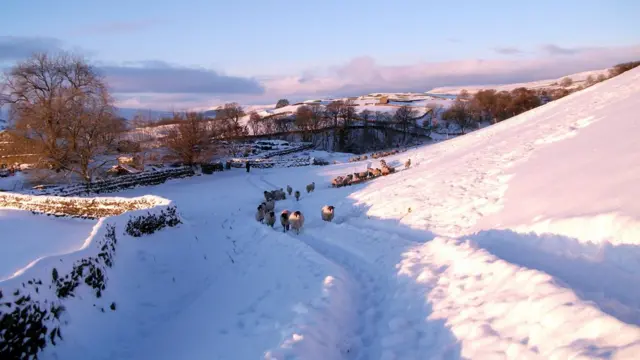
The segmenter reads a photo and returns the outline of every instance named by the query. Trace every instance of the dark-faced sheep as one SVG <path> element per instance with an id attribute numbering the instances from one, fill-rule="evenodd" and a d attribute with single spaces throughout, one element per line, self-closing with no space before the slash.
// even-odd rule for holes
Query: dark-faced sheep
<path id="1" fill-rule="evenodd" d="M 265 223 L 269 226 L 273 227 L 275 223 L 276 219 L 275 220 L 275 215 L 274 211 L 269 211 L 265 213 Z"/>
<path id="2" fill-rule="evenodd" d="M 298 235 L 300 231 L 300 230 L 303 226 L 304 222 L 304 218 L 303 214 L 299 211 L 294 211 L 289 217 L 289 223 L 291 228 L 295 230 Z"/>
<path id="3" fill-rule="evenodd" d="M 291 186 L 287 185 L 287 192 L 289 196 L 291 196 L 293 189 L 292 190 Z"/>
<path id="4" fill-rule="evenodd" d="M 322 208 L 321 213 L 322 220 L 330 222 L 333 220 L 334 216 L 334 206 L 328 205 L 326 205 Z"/>
<path id="5" fill-rule="evenodd" d="M 300 193 L 299 191 L 295 191 L 295 197 L 298 202 L 300 197 Z"/>
<path id="6" fill-rule="evenodd" d="M 314 191 L 315 187 L 315 182 L 311 182 L 313 183 L 307 185 L 306 188 L 307 193 L 309 193 L 313 191 Z"/>
<path id="7" fill-rule="evenodd" d="M 265 210 L 262 204 L 257 207 L 257 211 L 256 212 L 255 217 L 258 222 L 263 222 L 265 214 Z"/>
<path id="8" fill-rule="evenodd" d="M 280 217 L 280 221 L 283 228 L 283 232 L 285 232 L 289 230 L 290 226 L 289 220 L 289 216 L 290 214 L 288 210 L 283 210 L 281 213 Z"/>
<path id="9" fill-rule="evenodd" d="M 265 190 L 264 193 L 265 202 L 266 201 L 268 201 L 272 199 L 273 197 L 271 193 Z"/>

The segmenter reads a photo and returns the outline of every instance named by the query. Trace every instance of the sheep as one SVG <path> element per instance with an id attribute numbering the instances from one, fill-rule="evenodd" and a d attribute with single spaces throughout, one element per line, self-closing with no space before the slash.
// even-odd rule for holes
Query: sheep
<path id="1" fill-rule="evenodd" d="M 289 218 L 290 214 L 288 210 L 283 210 L 281 213 L 280 217 L 280 221 L 283 228 L 283 232 L 285 232 L 289 230 L 290 228 Z"/>
<path id="2" fill-rule="evenodd" d="M 275 207 L 275 200 L 270 200 L 262 204 L 264 204 L 265 211 L 273 211 Z"/>
<path id="3" fill-rule="evenodd" d="M 332 187 L 341 187 L 343 184 L 344 178 L 342 176 L 338 176 L 332 180 Z"/>
<path id="4" fill-rule="evenodd" d="M 353 180 L 353 174 L 350 174 L 346 175 L 345 181 L 345 185 L 351 185 L 351 184 Z"/>
<path id="5" fill-rule="evenodd" d="M 410 168 L 411 164 L 411 159 L 409 158 L 405 163 L 405 169 L 406 169 Z"/>
<path id="6" fill-rule="evenodd" d="M 265 201 L 268 201 L 273 199 L 273 197 L 272 193 L 265 190 L 264 193 Z"/>
<path id="7" fill-rule="evenodd" d="M 390 168 L 386 166 L 385 166 L 383 167 L 382 168 L 382 175 L 385 176 L 390 174 L 391 172 L 391 168 Z"/>
<path id="8" fill-rule="evenodd" d="M 281 190 L 274 190 L 274 199 L 277 200 L 285 200 L 286 198 L 286 197 L 285 193 L 283 189 L 279 189 Z"/>
<path id="9" fill-rule="evenodd" d="M 295 193 L 295 197 L 298 202 L 300 197 L 300 192 L 296 190 Z"/>
<path id="10" fill-rule="evenodd" d="M 386 167 L 387 165 L 385 160 L 383 159 L 379 161 L 381 162 L 380 163 L 381 167 Z"/>
<path id="11" fill-rule="evenodd" d="M 375 168 L 373 171 L 375 177 L 378 177 L 382 175 L 382 170 L 379 168 Z"/>
<path id="12" fill-rule="evenodd" d="M 309 193 L 313 191 L 314 191 L 315 187 L 315 182 L 311 182 L 313 183 L 307 185 L 306 188 L 307 193 Z"/>
<path id="13" fill-rule="evenodd" d="M 257 209 L 255 217 L 257 221 L 262 223 L 264 219 L 265 214 L 265 210 L 262 204 L 258 206 Z"/>
<path id="14" fill-rule="evenodd" d="M 358 177 L 363 180 L 367 179 L 368 175 L 368 171 L 364 171 L 366 172 L 362 172 L 358 173 Z"/>
<path id="15" fill-rule="evenodd" d="M 274 211 L 267 211 L 265 215 L 265 223 L 273 228 L 274 225 L 276 220 Z"/>
<path id="16" fill-rule="evenodd" d="M 292 190 L 291 186 L 287 185 L 287 191 L 289 196 L 291 196 L 293 189 Z"/>
<path id="17" fill-rule="evenodd" d="M 321 213 L 322 220 L 330 222 L 333 220 L 334 216 L 334 206 L 326 205 L 322 208 Z"/>
<path id="18" fill-rule="evenodd" d="M 289 217 L 289 223 L 291 228 L 296 230 L 296 233 L 299 234 L 300 230 L 302 227 L 304 223 L 304 218 L 303 214 L 299 211 L 294 211 Z"/>

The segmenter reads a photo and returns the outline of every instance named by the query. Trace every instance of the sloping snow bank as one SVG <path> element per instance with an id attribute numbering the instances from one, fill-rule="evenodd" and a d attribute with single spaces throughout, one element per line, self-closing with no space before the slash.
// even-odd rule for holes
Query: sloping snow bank
<path id="1" fill-rule="evenodd" d="M 423 287 L 418 292 L 434 310 L 429 319 L 442 319 L 461 344 L 460 356 L 470 358 L 490 357 L 559 359 L 604 357 L 623 359 L 634 358 L 640 350 L 640 293 L 629 285 L 640 283 L 640 250 L 637 236 L 640 207 L 637 202 L 640 177 L 640 142 L 636 140 L 639 127 L 635 114 L 640 98 L 640 68 L 604 82 L 501 123 L 452 140 L 392 157 L 386 162 L 412 159 L 412 168 L 368 183 L 350 196 L 358 204 L 368 208 L 366 215 L 382 221 L 392 221 L 413 231 L 434 231 L 436 240 L 407 249 L 399 266 L 400 273 Z"/>
<path id="2" fill-rule="evenodd" d="M 96 224 L 97 220 L 51 218 L 34 215 L 26 211 L 0 209 L 0 261 L 0 280 L 7 279 L 26 266 L 42 257 L 52 255 L 59 255 L 79 250 L 83 245 Z"/>
<path id="3" fill-rule="evenodd" d="M 439 238 L 405 254 L 398 273 L 409 277 L 423 286 L 427 300 L 434 307 L 430 319 L 443 319 L 462 345 L 461 355 L 466 358 L 485 358 L 500 356 L 515 359 L 585 359 L 605 356 L 615 359 L 632 359 L 640 350 L 640 328 L 628 325 L 607 314 L 566 287 L 553 276 L 540 271 L 520 267 L 478 247 L 474 241 L 464 241 Z M 510 247 L 518 238 L 501 238 L 504 252 L 518 256 Z M 519 257 L 527 257 L 528 253 L 521 253 Z M 589 274 L 574 274 L 579 277 Z"/>
<path id="4" fill-rule="evenodd" d="M 38 355 L 46 358 L 48 354 L 55 353 L 65 346 L 67 337 L 73 342 L 77 341 L 75 324 L 87 321 L 95 326 L 104 321 L 109 321 L 107 312 L 115 311 L 121 294 L 117 295 L 109 291 L 112 286 L 111 278 L 114 268 L 111 267 L 121 261 L 122 256 L 121 252 L 127 252 L 127 241 L 121 242 L 130 215 L 144 215 L 161 211 L 171 202 L 164 200 L 167 205 L 144 211 L 136 211 L 115 217 L 101 218 L 95 225 L 82 247 L 78 250 L 61 256 L 53 255 L 41 258 L 33 262 L 10 278 L 0 282 L 0 291 L 3 295 L 3 306 L 0 310 L 0 317 L 5 319 L 12 316 L 13 320 L 4 324 L 15 324 L 0 333 L 3 346 L 0 350 L 4 356 L 14 356 L 13 351 L 23 344 L 35 344 L 40 341 L 23 332 L 28 328 L 32 332 L 36 327 L 43 330 L 41 346 L 45 347 L 43 353 Z M 44 311 L 44 317 L 40 318 L 35 314 L 40 311 Z M 103 329 L 99 327 L 91 333 L 100 333 Z M 35 354 L 34 347 L 24 353 Z M 20 340 L 28 337 L 33 343 Z M 89 327 L 85 326 L 81 332 L 86 333 Z M 25 324 L 26 328 L 20 328 L 21 324 Z M 30 318 L 24 315 L 33 314 Z"/>

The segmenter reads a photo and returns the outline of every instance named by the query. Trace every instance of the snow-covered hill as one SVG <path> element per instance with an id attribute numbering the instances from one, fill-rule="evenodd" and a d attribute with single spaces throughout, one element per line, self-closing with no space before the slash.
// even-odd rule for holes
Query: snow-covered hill
<path id="1" fill-rule="evenodd" d="M 494 89 L 498 91 L 509 91 L 521 87 L 532 89 L 537 89 L 546 88 L 550 89 L 559 88 L 559 85 L 563 78 L 568 78 L 572 79 L 573 83 L 569 88 L 578 86 L 585 83 L 588 77 L 590 76 L 595 79 L 600 75 L 608 75 L 608 69 L 603 69 L 599 70 L 587 71 L 561 77 L 556 79 L 549 79 L 523 83 L 503 84 L 470 85 L 466 86 L 440 87 L 427 91 L 428 94 L 440 94 L 457 95 L 463 90 L 467 90 L 471 95 L 483 89 Z"/>
<path id="2" fill-rule="evenodd" d="M 366 169 L 367 161 L 308 168 L 235 170 L 122 192 L 123 198 L 151 194 L 173 201 L 181 213 L 183 224 L 143 238 L 128 238 L 118 227 L 118 247 L 114 267 L 107 272 L 108 286 L 99 300 L 88 295 L 65 302 L 63 340 L 43 351 L 42 359 L 258 359 L 431 359 L 484 358 L 535 359 L 601 358 L 634 359 L 640 351 L 640 262 L 640 188 L 640 147 L 636 109 L 640 99 L 640 72 L 639 68 L 508 120 L 457 138 L 386 158 L 387 163 L 398 168 L 398 173 L 353 186 L 332 189 L 329 184 L 333 177 Z M 255 209 L 262 199 L 262 191 L 290 186 L 302 192 L 300 201 L 290 198 L 276 203 L 276 213 L 285 209 L 302 211 L 306 218 L 302 233 L 284 232 L 278 224 L 273 229 L 254 220 Z M 49 265 L 59 263 L 55 256 L 0 284 L 4 294 L 36 273 L 50 274 Z M 332 223 L 321 221 L 320 210 L 323 205 L 335 205 L 336 217 Z M 402 164 L 409 157 L 413 165 L 404 171 Z M 100 311 L 114 301 L 118 309 Z M 100 221 L 119 223 L 125 216 Z M 314 180 L 315 192 L 303 191 Z M 0 221 L 0 232 L 10 223 Z"/>

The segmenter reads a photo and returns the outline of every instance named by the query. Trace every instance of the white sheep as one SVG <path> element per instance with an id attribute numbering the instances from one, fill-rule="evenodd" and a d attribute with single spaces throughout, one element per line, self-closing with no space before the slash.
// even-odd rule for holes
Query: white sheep
<path id="1" fill-rule="evenodd" d="M 333 220 L 334 216 L 334 206 L 328 205 L 326 205 L 322 208 L 321 213 L 322 220 L 330 222 Z"/>
<path id="2" fill-rule="evenodd" d="M 289 217 L 289 223 L 291 228 L 295 230 L 298 235 L 300 231 L 300 230 L 303 226 L 304 222 L 304 218 L 303 214 L 299 211 L 294 211 Z"/>
<path id="3" fill-rule="evenodd" d="M 282 211 L 280 217 L 280 221 L 283 228 L 283 232 L 284 232 L 288 231 L 290 227 L 289 218 L 290 212 L 286 209 Z"/>
<path id="4" fill-rule="evenodd" d="M 269 226 L 273 227 L 276 221 L 274 211 L 269 211 L 265 213 L 265 223 Z"/>
<path id="5" fill-rule="evenodd" d="M 256 220 L 260 222 L 263 222 L 265 213 L 264 207 L 262 204 L 258 206 L 257 209 L 255 216 Z"/>
<path id="6" fill-rule="evenodd" d="M 295 191 L 295 197 L 298 202 L 300 197 L 300 193 L 299 191 Z"/>
<path id="7" fill-rule="evenodd" d="M 288 185 L 287 186 L 287 191 L 289 196 L 291 196 L 291 195 L 293 191 L 292 187 Z"/>

